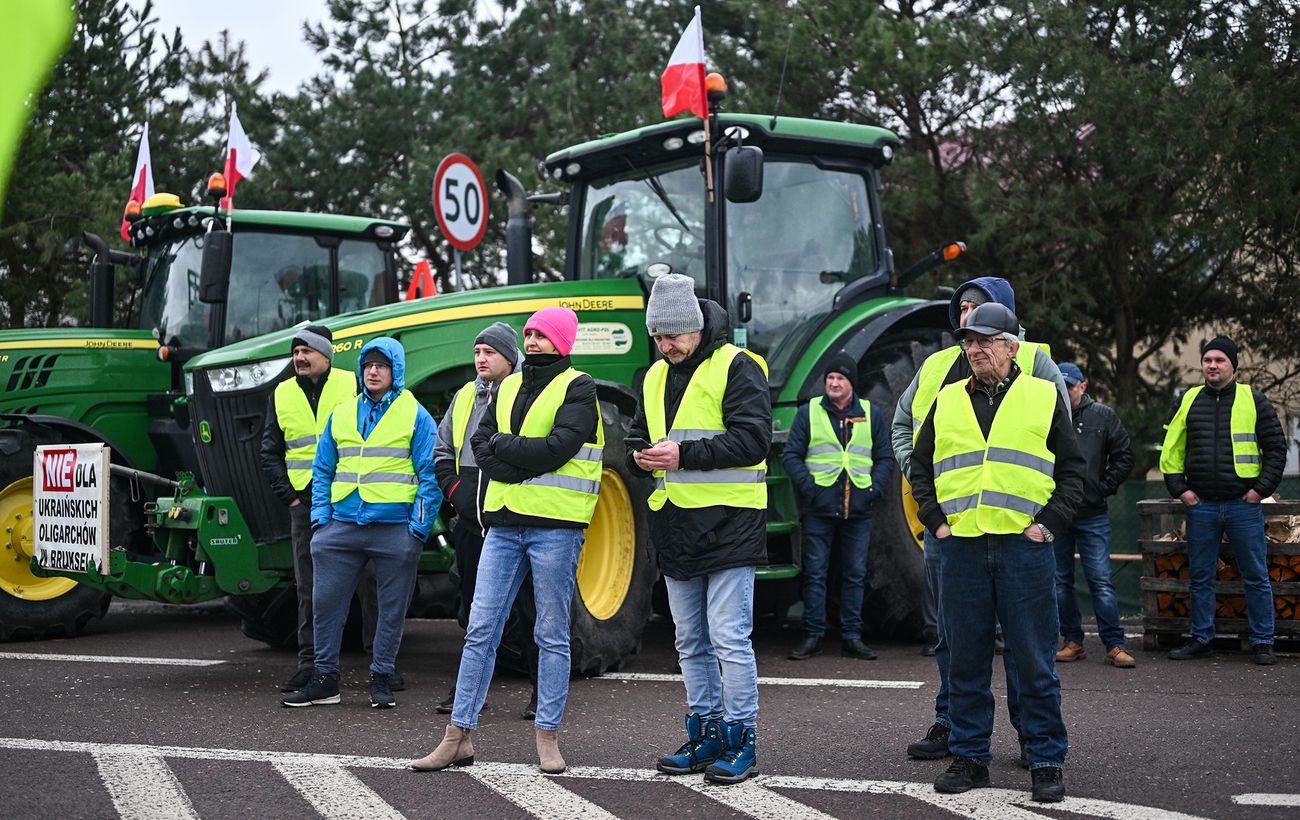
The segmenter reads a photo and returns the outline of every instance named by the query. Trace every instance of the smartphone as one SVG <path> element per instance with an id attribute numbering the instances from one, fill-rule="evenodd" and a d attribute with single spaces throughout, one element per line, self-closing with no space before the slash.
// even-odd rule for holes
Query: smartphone
<path id="1" fill-rule="evenodd" d="M 626 446 L 635 451 L 642 451 L 649 448 L 652 445 L 646 439 L 635 437 L 626 437 L 625 442 Z"/>

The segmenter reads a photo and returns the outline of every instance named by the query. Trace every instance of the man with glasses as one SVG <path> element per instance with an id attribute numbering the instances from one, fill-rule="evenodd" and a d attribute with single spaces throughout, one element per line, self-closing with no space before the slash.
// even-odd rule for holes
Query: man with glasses
<path id="1" fill-rule="evenodd" d="M 912 486 L 922 522 L 940 544 L 939 599 L 949 646 L 949 747 L 956 760 L 935 782 L 935 791 L 952 794 L 990 785 L 988 770 L 994 706 L 991 678 L 996 623 L 1003 625 L 1008 652 L 1015 657 L 1020 690 L 1021 731 L 1031 772 L 1033 800 L 1058 803 L 1066 795 L 1062 773 L 1068 746 L 1055 665 L 1056 638 L 1059 628 L 1055 594 L 1055 554 L 1049 543 L 1067 527 L 1082 496 L 1086 462 L 1078 446 L 1067 407 L 1052 383 L 1021 372 L 1015 360 L 1020 347 L 1017 316 L 1001 304 L 977 306 L 957 334 L 974 375 L 968 380 L 943 387 L 923 423 L 912 454 Z"/>

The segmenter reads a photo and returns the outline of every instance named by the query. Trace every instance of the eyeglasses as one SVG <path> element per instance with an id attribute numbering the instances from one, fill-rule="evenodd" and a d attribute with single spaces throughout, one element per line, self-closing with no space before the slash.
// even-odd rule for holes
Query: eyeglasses
<path id="1" fill-rule="evenodd" d="M 961 346 L 964 350 L 969 349 L 972 344 L 976 345 L 980 348 L 986 350 L 990 349 L 998 342 L 1005 342 L 1006 340 L 1001 337 L 980 337 L 976 338 L 968 337 L 960 341 Z"/>
<path id="2" fill-rule="evenodd" d="M 391 369 L 391 366 L 387 364 L 379 362 L 367 362 L 362 365 L 362 371 L 384 369 Z"/>

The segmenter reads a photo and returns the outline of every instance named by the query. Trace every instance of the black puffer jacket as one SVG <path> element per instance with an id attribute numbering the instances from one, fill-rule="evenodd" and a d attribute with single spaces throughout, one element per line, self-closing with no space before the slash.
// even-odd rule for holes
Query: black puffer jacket
<path id="1" fill-rule="evenodd" d="M 1130 437 L 1118 415 L 1111 407 L 1097 402 L 1085 392 L 1078 407 L 1074 409 L 1072 421 L 1077 434 L 1079 446 L 1087 460 L 1088 468 L 1085 478 L 1083 498 L 1075 514 L 1076 518 L 1093 517 L 1107 513 L 1106 499 L 1115 493 L 1132 470 L 1133 460 Z"/>
<path id="2" fill-rule="evenodd" d="M 487 407 L 479 426 L 471 438 L 471 446 L 481 472 L 485 478 L 514 484 L 557 470 L 572 458 L 587 442 L 594 441 L 599 420 L 595 382 L 585 373 L 570 384 L 563 403 L 557 412 L 551 432 L 546 437 L 529 437 L 499 432 L 496 420 L 496 395 Z M 521 369 L 522 384 L 511 414 L 512 429 L 519 430 L 528 409 L 548 384 L 571 366 L 570 357 L 552 354 L 527 356 Z M 504 508 L 495 512 L 483 511 L 483 524 L 488 525 L 584 529 L 586 524 L 521 515 Z"/>
<path id="3" fill-rule="evenodd" d="M 766 564 L 766 510 L 718 506 L 695 509 L 680 509 L 670 501 L 650 516 L 650 529 L 662 573 L 675 579 L 685 580 L 729 568 Z M 737 354 L 730 366 L 721 409 L 727 432 L 708 439 L 684 442 L 680 446 L 681 468 L 689 470 L 727 469 L 752 465 L 766 458 L 771 445 L 772 423 L 770 392 L 765 374 L 752 356 Z M 671 427 L 685 389 L 698 366 L 727 341 L 728 315 L 715 301 L 700 299 L 704 320 L 701 345 L 693 355 L 678 365 L 670 365 L 665 392 L 666 422 Z M 629 436 L 649 439 L 644 404 L 638 408 Z M 628 468 L 644 475 L 629 453 L 627 458 Z"/>
<path id="4" fill-rule="evenodd" d="M 1203 499 L 1217 501 L 1241 498 L 1252 488 L 1263 497 L 1271 496 L 1279 485 L 1286 460 L 1287 442 L 1274 408 L 1262 392 L 1252 389 L 1257 409 L 1256 434 L 1262 458 L 1261 473 L 1257 478 L 1242 478 L 1236 475 L 1230 430 L 1231 411 L 1236 395 L 1236 381 L 1217 391 L 1207 385 L 1193 401 L 1188 412 L 1184 472 L 1164 475 L 1167 487 L 1173 498 L 1190 489 Z"/>

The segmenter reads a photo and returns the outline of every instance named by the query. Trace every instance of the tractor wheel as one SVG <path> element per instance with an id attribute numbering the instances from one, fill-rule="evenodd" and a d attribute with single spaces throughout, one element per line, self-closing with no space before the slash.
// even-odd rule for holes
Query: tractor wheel
<path id="1" fill-rule="evenodd" d="M 59 577 L 42 578 L 31 574 L 29 563 L 33 549 L 33 455 L 37 442 L 24 430 L 10 428 L 0 432 L 0 641 L 41 639 L 76 636 L 92 619 L 103 618 L 112 599 L 109 593 L 80 585 L 71 579 Z M 115 485 L 110 513 L 110 531 L 116 541 L 118 532 L 129 538 L 132 534 L 130 509 Z M 40 441 L 44 444 L 59 443 L 55 441 Z"/>
<path id="2" fill-rule="evenodd" d="M 297 649 L 297 584 L 291 580 L 284 586 L 279 586 L 261 593 L 248 595 L 228 595 L 225 600 L 226 611 L 240 618 L 241 632 L 247 637 L 278 649 Z M 341 648 L 349 652 L 363 647 L 360 599 L 354 595 L 342 636 Z"/>
<path id="3" fill-rule="evenodd" d="M 870 633 L 903 640 L 918 640 L 923 630 L 922 605 L 926 587 L 921 537 L 922 529 L 909 486 L 897 467 L 887 484 L 882 501 L 876 506 L 871 536 L 863 611 L 864 629 Z M 861 396 L 877 405 L 891 421 L 900 394 L 904 391 L 928 356 L 954 342 L 947 332 L 915 331 L 900 337 L 893 337 L 870 350 L 865 358 L 861 381 Z"/>

